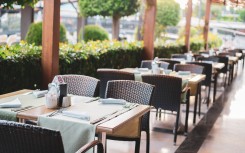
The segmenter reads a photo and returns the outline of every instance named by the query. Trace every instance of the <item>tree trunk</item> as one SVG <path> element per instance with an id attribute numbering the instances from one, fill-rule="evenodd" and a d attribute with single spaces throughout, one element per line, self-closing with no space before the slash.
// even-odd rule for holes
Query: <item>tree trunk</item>
<path id="1" fill-rule="evenodd" d="M 112 27 L 113 25 L 112 30 L 112 38 L 116 40 L 120 39 L 119 38 L 120 24 L 120 17 L 114 16 L 113 17 L 113 23 Z"/>
<path id="2" fill-rule="evenodd" d="M 30 24 L 33 23 L 34 17 L 34 9 L 30 6 L 26 5 L 24 9 L 23 7 L 21 10 L 21 40 L 24 40 L 28 31 Z"/>

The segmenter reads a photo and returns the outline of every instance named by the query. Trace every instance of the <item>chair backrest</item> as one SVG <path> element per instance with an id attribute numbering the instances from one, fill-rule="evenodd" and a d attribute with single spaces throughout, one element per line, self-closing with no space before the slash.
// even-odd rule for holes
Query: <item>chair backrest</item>
<path id="1" fill-rule="evenodd" d="M 99 80 L 95 78 L 89 76 L 81 75 L 58 75 L 62 77 L 64 81 L 67 85 L 68 89 L 68 93 L 71 94 L 83 96 L 94 97 L 94 96 L 98 96 L 99 86 Z"/>
<path id="2" fill-rule="evenodd" d="M 152 104 L 156 109 L 161 108 L 165 110 L 176 111 L 178 111 L 180 106 L 181 98 L 182 84 L 182 80 L 181 78 L 165 75 L 158 75 L 152 74 L 148 74 L 146 75 L 142 75 L 142 81 L 150 84 L 155 85 L 155 87 L 152 99 Z"/>
<path id="3" fill-rule="evenodd" d="M 221 56 L 236 56 L 232 53 L 234 52 L 222 52 L 217 55 Z"/>
<path id="4" fill-rule="evenodd" d="M 187 55 L 183 54 L 173 54 L 172 53 L 171 58 L 181 58 L 187 60 Z"/>
<path id="5" fill-rule="evenodd" d="M 160 68 L 167 69 L 168 69 L 169 63 L 168 62 L 160 61 L 159 60 L 160 66 Z"/>
<path id="6" fill-rule="evenodd" d="M 168 59 L 160 59 L 158 60 L 163 61 L 169 63 L 168 69 L 174 70 L 173 69 L 175 64 L 179 64 L 181 62 L 179 61 Z"/>
<path id="7" fill-rule="evenodd" d="M 192 73 L 202 74 L 203 72 L 204 67 L 199 65 L 189 64 L 175 64 L 174 69 L 174 70 L 178 72 L 179 71 L 190 71 Z"/>
<path id="8" fill-rule="evenodd" d="M 151 105 L 152 93 L 153 95 L 154 90 L 154 86 L 146 83 L 136 81 L 128 80 L 117 80 L 113 81 L 108 81 L 105 98 L 112 98 L 123 99 L 129 102 L 134 103 L 142 104 L 147 105 Z M 141 129 L 145 131 L 149 130 L 149 113 L 148 113 L 144 115 L 142 119 Z"/>
<path id="9" fill-rule="evenodd" d="M 21 153 L 64 153 L 64 150 L 61 136 L 59 131 L 56 131 L 43 128 L 36 126 L 25 124 L 15 122 L 7 121 L 0 120 L 0 148 L 1 152 L 8 153 L 12 153 L 16 152 Z"/>
<path id="10" fill-rule="evenodd" d="M 97 71 L 100 81 L 100 97 L 103 98 L 105 97 L 105 93 L 107 84 L 108 81 L 113 80 L 134 80 L 135 78 L 133 73 L 132 73 L 121 71 L 114 69 L 98 69 Z"/>
<path id="11" fill-rule="evenodd" d="M 141 62 L 141 66 L 139 67 L 144 68 L 152 69 L 152 61 L 154 60 L 142 60 Z"/>
<path id="12" fill-rule="evenodd" d="M 211 84 L 212 76 L 212 64 L 208 63 L 193 62 L 188 62 L 188 64 L 192 64 L 199 65 L 204 67 L 203 71 L 204 72 L 202 73 L 206 75 L 205 79 L 202 83 L 203 85 L 208 86 Z"/>
<path id="13" fill-rule="evenodd" d="M 221 56 L 219 55 L 215 57 L 219 58 L 218 59 L 219 64 L 220 63 L 224 63 L 226 65 L 221 69 L 218 71 L 222 73 L 227 73 L 228 69 L 229 62 L 229 58 L 225 56 Z"/>
<path id="14" fill-rule="evenodd" d="M 197 59 L 201 61 L 205 61 L 218 62 L 219 60 L 219 58 L 215 56 L 210 56 L 208 57 L 200 57 Z"/>

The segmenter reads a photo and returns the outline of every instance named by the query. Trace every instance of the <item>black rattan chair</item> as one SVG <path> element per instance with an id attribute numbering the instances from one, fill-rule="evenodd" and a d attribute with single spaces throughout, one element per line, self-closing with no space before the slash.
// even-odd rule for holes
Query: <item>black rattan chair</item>
<path id="1" fill-rule="evenodd" d="M 203 72 L 204 67 L 202 66 L 191 64 L 175 64 L 174 67 L 174 69 L 176 72 L 181 71 L 190 71 L 191 73 L 202 74 Z"/>
<path id="2" fill-rule="evenodd" d="M 160 68 L 167 69 L 168 69 L 169 65 L 169 63 L 168 62 L 160 61 L 159 60 Z"/>
<path id="3" fill-rule="evenodd" d="M 64 149 L 62 140 L 60 132 L 36 126 L 20 123 L 8 121 L 0 120 L 0 149 L 2 153 L 57 153 L 64 153 Z M 97 145 L 97 152 L 99 153 L 103 153 L 103 145 L 97 140 L 87 144 L 78 150 L 78 152 L 84 153 L 90 149 Z"/>
<path id="4" fill-rule="evenodd" d="M 172 53 L 171 58 L 178 58 L 182 59 L 187 60 L 187 55 L 183 54 L 173 54 Z"/>
<path id="5" fill-rule="evenodd" d="M 202 74 L 204 69 L 204 67 L 202 66 L 191 64 L 175 64 L 174 69 L 174 70 L 178 72 L 179 71 L 190 71 L 191 73 Z M 198 97 L 199 99 L 199 108 L 201 105 L 201 85 L 199 82 L 198 84 L 191 87 L 191 92 L 190 93 L 191 96 L 195 96 L 194 114 L 193 119 L 193 123 L 197 122 L 196 121 L 196 113 L 198 101 Z M 193 89 L 192 87 L 196 87 L 196 89 Z M 200 115 L 200 110 L 199 113 Z"/>
<path id="6" fill-rule="evenodd" d="M 134 103 L 146 105 L 151 105 L 151 100 L 152 94 L 154 90 L 154 86 L 146 83 L 136 81 L 126 80 L 118 80 L 114 81 L 108 81 L 108 83 L 106 91 L 106 98 L 112 98 L 123 99 L 129 102 Z M 136 141 L 135 150 L 136 153 L 139 153 L 140 148 L 141 132 L 141 131 L 145 131 L 147 136 L 146 151 L 148 153 L 150 152 L 150 128 L 149 126 L 150 112 L 149 112 L 143 116 L 141 120 L 141 125 L 139 129 L 139 133 L 140 134 L 135 137 L 127 137 L 127 135 L 119 136 L 112 136 L 108 135 L 107 138 L 115 140 L 130 141 Z"/>
<path id="7" fill-rule="evenodd" d="M 81 75 L 59 75 L 57 76 L 61 76 L 65 83 L 67 84 L 68 92 L 70 94 L 78 95 L 83 96 L 93 97 L 98 96 L 99 86 L 99 80 L 95 78 L 89 76 Z"/>
<path id="8" fill-rule="evenodd" d="M 180 104 L 186 104 L 186 110 L 185 129 L 185 133 L 189 132 L 188 131 L 188 125 L 189 105 L 189 98 L 190 92 L 189 88 L 184 88 L 186 89 L 182 90 L 182 79 L 177 77 L 170 76 L 164 75 L 142 75 L 142 81 L 156 86 L 153 94 L 152 102 L 152 104 L 157 110 L 161 109 L 166 110 L 173 111 L 177 112 L 175 129 L 174 134 L 174 144 L 176 144 L 177 136 L 177 130 L 179 125 L 180 108 Z M 181 102 L 181 94 L 185 91 L 187 91 L 187 95 L 186 100 L 185 102 Z"/>
<path id="9" fill-rule="evenodd" d="M 105 93 L 107 84 L 108 81 L 113 80 L 134 80 L 135 78 L 133 73 L 126 72 L 124 71 L 120 71 L 116 69 L 98 69 L 97 71 L 100 81 L 100 97 L 103 98 L 105 97 Z"/>
<path id="10" fill-rule="evenodd" d="M 168 69 L 174 70 L 173 69 L 175 64 L 180 64 L 180 61 L 173 60 L 169 59 L 161 59 L 160 57 L 159 61 L 163 61 L 169 63 Z"/>
<path id="11" fill-rule="evenodd" d="M 212 64 L 206 63 L 194 62 L 190 62 L 187 64 L 192 64 L 199 65 L 204 67 L 203 72 L 204 76 L 205 74 L 206 76 L 204 81 L 202 81 L 202 85 L 206 86 L 207 88 L 208 86 L 208 94 L 207 99 L 206 103 L 207 101 L 207 106 L 209 106 L 210 98 L 211 85 L 212 81 Z M 200 106 L 199 108 L 199 113 L 200 111 Z M 215 88 L 214 90 L 216 90 Z"/>
<path id="12" fill-rule="evenodd" d="M 154 60 L 142 60 L 141 62 L 141 66 L 139 67 L 144 68 L 152 69 L 152 61 Z"/>

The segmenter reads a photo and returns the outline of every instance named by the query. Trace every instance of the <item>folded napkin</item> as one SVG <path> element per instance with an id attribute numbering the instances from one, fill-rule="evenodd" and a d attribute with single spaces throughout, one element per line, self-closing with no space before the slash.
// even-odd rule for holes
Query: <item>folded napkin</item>
<path id="1" fill-rule="evenodd" d="M 192 73 L 189 71 L 178 71 L 178 75 L 190 75 Z"/>
<path id="2" fill-rule="evenodd" d="M 46 96 L 44 95 L 48 93 L 48 90 L 44 90 L 42 91 L 33 91 L 33 95 L 37 98 L 40 98 Z"/>
<path id="3" fill-rule="evenodd" d="M 126 101 L 122 99 L 106 98 L 108 99 L 100 99 L 99 101 L 103 104 L 118 104 L 125 105 L 126 103 Z"/>
<path id="4" fill-rule="evenodd" d="M 138 68 L 139 71 L 148 71 L 150 69 L 146 68 Z"/>
<path id="5" fill-rule="evenodd" d="M 62 111 L 62 115 L 64 115 L 70 117 L 76 118 L 84 120 L 90 121 L 90 115 L 86 112 L 73 111 L 65 110 L 67 111 Z"/>
<path id="6" fill-rule="evenodd" d="M 173 71 L 171 69 L 164 69 L 165 74 L 169 74 Z"/>
<path id="7" fill-rule="evenodd" d="M 19 99 L 17 98 L 9 102 L 1 103 L 0 106 L 2 108 L 16 108 L 21 107 L 21 103 Z"/>

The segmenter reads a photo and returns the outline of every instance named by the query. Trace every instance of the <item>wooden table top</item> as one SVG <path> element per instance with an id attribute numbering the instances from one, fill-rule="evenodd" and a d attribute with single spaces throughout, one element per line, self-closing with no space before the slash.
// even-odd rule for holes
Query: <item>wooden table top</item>
<path id="1" fill-rule="evenodd" d="M 116 132 L 121 128 L 125 126 L 128 122 L 136 118 L 138 118 L 145 114 L 145 113 L 149 112 L 151 107 L 146 105 L 140 105 L 112 119 L 101 124 L 97 125 L 97 132 L 105 132 L 108 134 L 112 134 Z M 43 104 L 43 106 L 37 107 L 22 111 L 17 113 L 17 118 L 26 120 L 37 120 L 38 116 L 41 115 L 55 111 L 57 109 L 50 109 L 46 108 Z M 27 92 L 29 92 L 32 90 L 28 90 L 24 89 L 25 90 L 22 90 L 6 94 L 2 95 L 0 95 L 0 98 L 4 98 L 20 94 L 23 94 Z"/>

